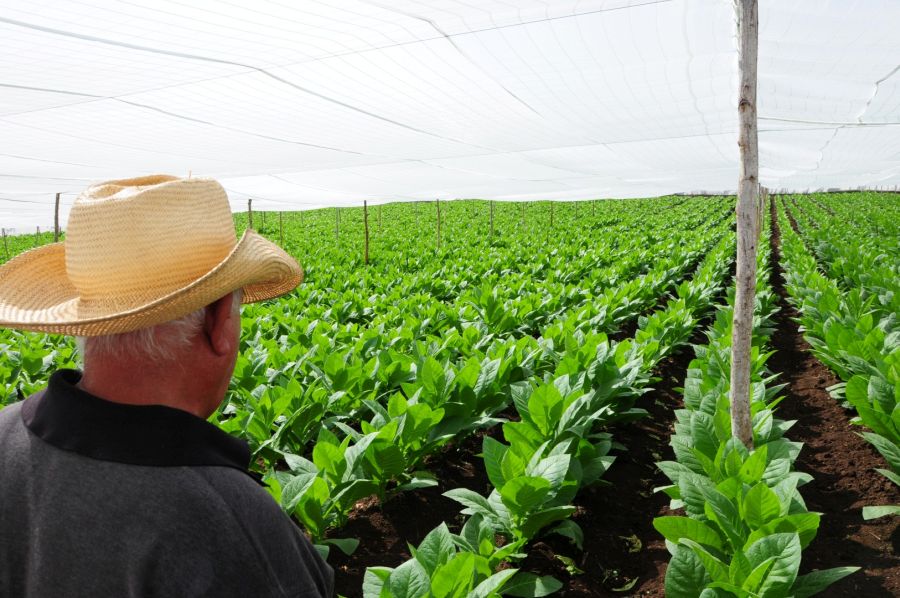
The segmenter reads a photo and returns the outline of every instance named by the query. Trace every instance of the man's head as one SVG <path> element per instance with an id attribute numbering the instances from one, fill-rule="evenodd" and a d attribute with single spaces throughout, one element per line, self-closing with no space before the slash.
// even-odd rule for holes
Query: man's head
<path id="1" fill-rule="evenodd" d="M 203 412 L 217 395 L 221 402 L 234 366 L 238 344 L 240 303 L 274 298 L 292 290 L 302 281 L 303 273 L 294 258 L 250 229 L 238 241 L 225 191 L 215 180 L 158 175 L 134 179 L 110 181 L 90 187 L 76 199 L 69 218 L 66 241 L 34 249 L 0 266 L 0 326 L 84 337 L 85 385 L 102 380 L 100 396 L 142 395 L 193 392 L 203 397 Z"/>

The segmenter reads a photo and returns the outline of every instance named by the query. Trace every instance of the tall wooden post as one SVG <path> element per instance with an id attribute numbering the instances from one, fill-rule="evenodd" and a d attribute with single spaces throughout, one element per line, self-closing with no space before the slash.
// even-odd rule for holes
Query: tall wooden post
<path id="1" fill-rule="evenodd" d="M 279 216 L 279 228 L 280 244 L 283 248 L 284 246 L 283 223 L 283 212 L 280 211 L 278 212 Z"/>
<path id="2" fill-rule="evenodd" d="M 441 217 L 440 204 L 439 199 L 436 199 L 437 219 L 437 249 L 440 250 L 441 238 Z"/>
<path id="3" fill-rule="evenodd" d="M 364 262 L 367 266 L 369 263 L 369 234 L 368 219 L 367 202 L 368 201 L 364 200 L 364 221 L 365 241 L 365 245 Z"/>
<path id="4" fill-rule="evenodd" d="M 56 193 L 55 201 L 54 224 L 54 242 L 59 242 L 59 232 L 60 234 L 59 225 L 59 217 L 60 193 Z"/>
<path id="5" fill-rule="evenodd" d="M 252 205 L 252 198 L 248 198 L 248 228 L 253 229 Z"/>
<path id="6" fill-rule="evenodd" d="M 40 238 L 40 228 L 38 225 L 36 228 L 34 247 L 38 246 L 40 241 L 39 236 Z"/>
<path id="7" fill-rule="evenodd" d="M 491 239 L 493 238 L 494 234 L 494 201 L 490 201 L 490 235 Z"/>
<path id="8" fill-rule="evenodd" d="M 4 246 L 5 254 L 5 258 L 8 260 L 10 256 L 9 253 L 6 233 L 5 228 L 2 228 L 2 235 Z"/>
<path id="9" fill-rule="evenodd" d="M 757 233 L 758 191 L 757 80 L 758 12 L 757 0 L 739 0 L 737 4 L 738 16 L 740 85 L 739 92 L 739 133 L 740 165 L 737 208 L 737 260 L 735 305 L 733 319 L 731 378 L 731 413 L 732 435 L 741 440 L 750 449 L 753 445 L 750 406 L 750 355 L 755 297 L 757 247 L 759 239 Z"/>

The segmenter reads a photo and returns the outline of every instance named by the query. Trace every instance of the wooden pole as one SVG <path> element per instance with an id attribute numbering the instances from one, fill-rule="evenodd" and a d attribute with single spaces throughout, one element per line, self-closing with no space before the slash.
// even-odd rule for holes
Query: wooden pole
<path id="1" fill-rule="evenodd" d="M 437 249 L 440 250 L 441 238 L 441 215 L 439 199 L 436 199 L 437 217 Z"/>
<path id="2" fill-rule="evenodd" d="M 750 356 L 755 296 L 757 247 L 759 240 L 757 233 L 758 194 L 757 76 L 758 22 L 758 0 L 739 0 L 737 4 L 738 15 L 740 84 L 739 93 L 739 133 L 740 165 L 737 207 L 737 257 L 735 305 L 733 319 L 731 376 L 731 412 L 732 436 L 738 438 L 749 448 L 753 447 L 750 407 Z"/>
<path id="3" fill-rule="evenodd" d="M 37 247 L 39 244 L 40 231 L 40 227 L 38 226 L 37 225 L 36 230 L 34 246 Z"/>
<path id="4" fill-rule="evenodd" d="M 494 201 L 490 201 L 490 235 L 491 239 L 493 238 L 494 234 Z"/>
<path id="5" fill-rule="evenodd" d="M 279 228 L 280 244 L 283 248 L 284 244 L 283 225 L 283 212 L 280 211 L 278 212 L 279 216 Z"/>
<path id="6" fill-rule="evenodd" d="M 6 233 L 5 228 L 2 228 L 2 236 L 4 245 L 5 255 L 6 259 L 8 260 L 10 256 L 9 257 L 9 253 L 7 241 L 7 237 Z"/>
<path id="7" fill-rule="evenodd" d="M 54 224 L 54 242 L 58 242 L 60 230 L 59 229 L 59 217 L 60 193 L 56 193 L 55 201 Z"/>
<path id="8" fill-rule="evenodd" d="M 365 242 L 365 248 L 364 261 L 367 266 L 369 263 L 369 234 L 368 219 L 367 202 L 368 201 L 364 200 L 364 220 Z"/>
<path id="9" fill-rule="evenodd" d="M 248 228 L 253 229 L 252 207 L 252 198 L 248 198 Z"/>

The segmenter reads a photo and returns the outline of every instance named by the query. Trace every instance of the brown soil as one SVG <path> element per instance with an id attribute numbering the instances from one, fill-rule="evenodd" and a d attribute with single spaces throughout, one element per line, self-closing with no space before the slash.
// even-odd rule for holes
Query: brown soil
<path id="1" fill-rule="evenodd" d="M 795 467 L 812 475 L 815 480 L 801 488 L 809 510 L 824 513 L 817 537 L 804 552 L 801 572 L 840 566 L 861 566 L 862 570 L 835 584 L 818 596 L 831 597 L 858 597 L 900 596 L 900 518 L 892 516 L 864 522 L 860 512 L 864 505 L 900 504 L 897 488 L 873 469 L 886 467 L 884 460 L 868 443 L 857 435 L 858 428 L 851 425 L 849 415 L 825 390 L 840 381 L 813 356 L 795 321 L 800 315 L 788 302 L 780 265 L 780 235 L 773 205 L 771 214 L 773 231 L 772 244 L 773 255 L 772 284 L 780 299 L 781 310 L 776 317 L 778 327 L 771 341 L 776 353 L 769 361 L 770 366 L 788 386 L 784 390 L 787 396 L 778 411 L 781 418 L 798 421 L 789 433 L 790 439 L 805 443 Z"/>

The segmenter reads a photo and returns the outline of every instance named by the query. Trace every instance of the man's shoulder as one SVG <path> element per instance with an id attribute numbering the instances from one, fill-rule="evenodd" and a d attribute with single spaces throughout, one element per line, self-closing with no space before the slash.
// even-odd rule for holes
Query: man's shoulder
<path id="1" fill-rule="evenodd" d="M 16 402 L 0 409 L 0 429 L 7 429 L 21 423 L 21 412 L 22 402 Z"/>

